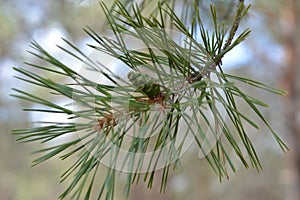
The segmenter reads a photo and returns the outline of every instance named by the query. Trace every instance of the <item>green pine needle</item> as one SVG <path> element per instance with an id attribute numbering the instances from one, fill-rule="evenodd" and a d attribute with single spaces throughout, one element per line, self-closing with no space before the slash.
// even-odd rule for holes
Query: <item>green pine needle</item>
<path id="1" fill-rule="evenodd" d="M 214 5 L 210 5 L 210 14 L 203 17 L 202 9 L 197 1 L 187 3 L 183 8 L 184 12 L 179 14 L 173 11 L 177 1 L 166 0 L 160 1 L 150 15 L 144 14 L 147 6 L 154 5 L 153 1 L 144 0 L 140 6 L 134 5 L 132 0 L 116 1 L 110 9 L 103 3 L 99 3 L 104 12 L 109 26 L 114 35 L 114 39 L 102 36 L 89 27 L 84 30 L 98 45 L 88 45 L 93 49 L 109 55 L 123 62 L 131 71 L 127 76 L 121 77 L 113 72 L 109 67 L 92 59 L 73 44 L 64 39 L 69 48 L 58 47 L 65 53 L 73 57 L 93 71 L 105 77 L 111 84 L 99 84 L 87 78 L 51 55 L 36 42 L 32 42 L 31 46 L 34 51 L 28 52 L 43 61 L 43 64 L 26 63 L 31 69 L 15 68 L 20 74 L 17 79 L 48 91 L 52 94 L 73 102 L 76 109 L 60 105 L 43 97 L 16 88 L 13 96 L 44 107 L 38 108 L 26 108 L 25 111 L 33 112 L 60 113 L 66 115 L 75 122 L 45 122 L 39 127 L 11 131 L 19 142 L 32 142 L 37 141 L 47 144 L 53 140 L 67 135 L 71 136 L 68 141 L 33 152 L 41 156 L 32 162 L 36 165 L 58 155 L 63 160 L 71 158 L 75 161 L 61 177 L 61 181 L 72 179 L 69 187 L 61 194 L 60 198 L 91 199 L 96 191 L 98 199 L 114 199 L 115 187 L 118 171 L 126 170 L 126 185 L 123 191 L 127 197 L 130 193 L 131 185 L 143 179 L 150 189 L 153 185 L 157 167 L 162 169 L 160 192 L 165 192 L 171 165 L 180 166 L 180 157 L 184 150 L 185 143 L 192 137 L 199 149 L 199 154 L 203 156 L 220 179 L 228 176 L 228 170 L 237 171 L 231 155 L 232 150 L 246 168 L 250 166 L 259 171 L 263 167 L 245 127 L 245 122 L 258 130 L 258 125 L 238 108 L 237 100 L 242 100 L 247 104 L 268 128 L 283 151 L 289 149 L 272 129 L 258 107 L 268 105 L 243 91 L 235 84 L 238 82 L 279 95 L 286 95 L 285 91 L 271 87 L 265 84 L 246 78 L 224 73 L 222 69 L 222 57 L 246 39 L 250 32 L 249 28 L 239 33 L 238 28 L 250 7 L 240 1 L 231 25 L 227 26 L 218 16 L 218 10 Z M 130 49 L 126 40 L 128 36 L 143 44 L 144 49 Z M 67 83 L 59 83 L 48 77 L 60 76 L 67 80 Z M 94 187 L 100 174 L 105 175 L 100 188 Z M 104 159 L 111 166 L 104 171 L 101 163 Z M 180 39 L 171 37 L 171 30 L 180 34 Z M 130 140 L 126 136 L 132 130 L 135 134 Z M 157 152 L 146 158 L 146 152 Z M 160 167 L 160 158 L 167 158 Z M 126 155 L 122 154 L 122 149 L 126 149 Z M 144 75 L 146 70 L 151 75 Z M 190 17 L 187 12 L 194 13 Z"/>

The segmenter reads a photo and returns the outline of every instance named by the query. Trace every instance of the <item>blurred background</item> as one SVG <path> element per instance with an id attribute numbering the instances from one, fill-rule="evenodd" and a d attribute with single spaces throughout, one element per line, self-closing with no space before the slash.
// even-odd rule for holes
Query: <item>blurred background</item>
<path id="1" fill-rule="evenodd" d="M 300 65 L 298 61 L 300 57 L 300 2 L 296 0 L 270 0 L 266 1 L 245 1 L 252 2 L 253 6 L 246 21 L 242 23 L 242 27 L 249 27 L 253 30 L 251 36 L 239 47 L 223 60 L 225 71 L 257 80 L 273 86 L 286 89 L 289 93 L 286 97 L 275 96 L 259 90 L 248 90 L 250 94 L 255 96 L 269 104 L 269 108 L 262 110 L 274 129 L 287 143 L 290 148 L 289 152 L 283 154 L 268 130 L 258 121 L 262 127 L 258 130 L 248 128 L 261 159 L 264 170 L 259 174 L 253 169 L 245 169 L 241 165 L 236 174 L 231 174 L 230 179 L 220 183 L 218 178 L 209 167 L 205 160 L 197 160 L 197 152 L 192 151 L 184 155 L 182 159 L 182 168 L 171 173 L 166 195 L 158 195 L 158 187 L 151 190 L 146 189 L 145 185 L 134 186 L 130 199 L 135 200 L 141 199 L 188 200 L 246 200 L 250 199 L 291 200 L 300 200 L 300 136 L 299 91 L 300 79 L 298 80 Z M 39 1 L 33 0 L 0 0 L 0 200 L 51 200 L 58 199 L 59 194 L 67 187 L 67 182 L 59 183 L 59 178 L 66 168 L 67 163 L 55 158 L 33 168 L 30 165 L 35 156 L 30 153 L 39 148 L 38 144 L 17 144 L 14 137 L 10 133 L 10 129 L 29 127 L 32 120 L 45 118 L 49 116 L 35 116 L 20 110 L 26 107 L 35 106 L 8 96 L 14 92 L 10 89 L 14 87 L 24 90 L 31 90 L 12 77 L 17 74 L 11 67 L 25 67 L 24 61 L 35 62 L 34 58 L 28 53 L 30 41 L 36 40 L 48 51 L 59 57 L 61 52 L 56 48 L 56 44 L 63 45 L 61 37 L 68 39 L 83 49 L 90 40 L 82 29 L 88 25 L 101 34 L 104 20 L 104 16 L 95 0 L 86 1 L 66 0 Z M 248 108 L 240 106 L 244 112 L 248 112 Z M 44 91 L 34 91 L 42 95 Z M 121 195 L 116 199 L 125 199 Z"/>

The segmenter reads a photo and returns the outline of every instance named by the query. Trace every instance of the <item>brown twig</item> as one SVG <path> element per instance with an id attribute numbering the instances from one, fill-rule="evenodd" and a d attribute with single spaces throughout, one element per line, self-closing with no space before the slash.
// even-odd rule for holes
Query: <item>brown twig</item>
<path id="1" fill-rule="evenodd" d="M 105 127 L 107 128 L 111 126 L 115 126 L 117 123 L 117 116 L 116 116 L 113 114 L 104 114 L 104 116 L 103 117 L 98 119 L 97 122 L 97 123 L 94 128 L 94 130 L 98 130 L 98 131 Z M 105 131 L 107 132 L 109 131 Z M 107 134 L 109 133 L 105 133 Z"/>
<path id="2" fill-rule="evenodd" d="M 94 126 L 94 130 L 97 131 L 99 131 L 103 129 L 103 128 L 107 128 L 106 131 L 106 136 L 108 133 L 108 128 L 111 127 L 116 126 L 118 123 L 119 118 L 126 113 L 130 114 L 130 112 L 133 112 L 132 115 L 137 112 L 142 111 L 144 110 L 142 109 L 138 110 L 140 109 L 134 110 L 136 109 L 130 110 L 130 109 L 126 111 L 120 111 L 113 114 L 105 114 L 100 118 L 97 120 L 97 124 Z M 157 96 L 153 97 L 139 98 L 135 98 L 136 101 L 141 103 L 145 103 L 147 105 L 159 104 L 160 105 L 164 108 L 165 108 L 165 103 L 164 103 L 166 95 L 162 94 L 164 93 L 159 93 Z"/>

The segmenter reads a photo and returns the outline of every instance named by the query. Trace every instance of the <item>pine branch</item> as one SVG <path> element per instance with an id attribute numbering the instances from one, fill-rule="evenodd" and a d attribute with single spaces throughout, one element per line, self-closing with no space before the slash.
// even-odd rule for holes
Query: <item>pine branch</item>
<path id="1" fill-rule="evenodd" d="M 179 17 L 173 9 L 175 2 L 164 1 L 160 2 L 150 16 L 142 14 L 143 9 L 136 6 L 127 7 L 133 1 L 126 1 L 128 5 L 116 1 L 113 8 L 108 8 L 103 2 L 101 5 L 109 25 L 114 35 L 114 39 L 100 35 L 90 28 L 84 30 L 98 45 L 88 45 L 93 49 L 111 56 L 123 62 L 131 71 L 123 77 L 114 73 L 110 67 L 86 55 L 74 45 L 65 40 L 69 47 L 59 49 L 89 67 L 88 69 L 106 78 L 111 84 L 97 83 L 76 72 L 51 55 L 36 42 L 32 43 L 33 52 L 29 52 L 45 63 L 41 65 L 26 63 L 32 67 L 73 81 L 63 85 L 24 68 L 15 68 L 23 77 L 16 77 L 20 80 L 42 88 L 73 101 L 76 109 L 59 105 L 42 97 L 17 89 L 14 96 L 30 102 L 45 106 L 50 109 L 26 109 L 32 111 L 66 114 L 75 123 L 51 122 L 41 127 L 13 130 L 19 142 L 39 141 L 45 143 L 68 134 L 72 134 L 72 138 L 67 142 L 36 151 L 41 156 L 34 161 L 33 166 L 58 155 L 64 160 L 76 155 L 75 162 L 62 176 L 62 180 L 72 179 L 71 184 L 59 198 L 90 199 L 94 190 L 98 191 L 98 198 L 113 199 L 118 170 L 126 173 L 125 195 L 129 195 L 131 185 L 143 179 L 151 189 L 157 169 L 162 169 L 161 184 L 161 192 L 165 191 L 170 167 L 180 165 L 180 159 L 191 139 L 198 145 L 200 158 L 205 158 L 213 170 L 220 178 L 228 176 L 229 169 L 235 172 L 235 166 L 229 153 L 232 149 L 245 167 L 251 166 L 259 171 L 262 167 L 257 153 L 245 128 L 245 122 L 257 129 L 258 125 L 238 109 L 237 99 L 244 101 L 270 130 L 283 152 L 288 148 L 272 129 L 258 108 L 267 104 L 249 95 L 236 86 L 236 81 L 276 94 L 285 95 L 284 91 L 273 88 L 253 80 L 224 73 L 221 66 L 224 55 L 241 43 L 251 32 L 247 29 L 237 36 L 239 25 L 251 6 L 244 6 L 244 1 L 240 1 L 232 25 L 228 26 L 218 20 L 216 6 L 210 6 L 210 22 L 214 28 L 206 27 L 199 10 L 199 5 L 194 3 L 193 11 L 195 15 L 190 26 L 186 25 L 186 17 Z M 100 190 L 93 186 L 102 170 L 101 163 L 109 167 L 104 173 L 105 177 Z M 143 44 L 143 49 L 135 49 L 129 48 L 127 37 L 129 37 Z M 172 37 L 170 30 L 165 27 L 170 27 L 180 35 L 180 39 Z M 142 1 L 146 7 L 151 1 Z"/>

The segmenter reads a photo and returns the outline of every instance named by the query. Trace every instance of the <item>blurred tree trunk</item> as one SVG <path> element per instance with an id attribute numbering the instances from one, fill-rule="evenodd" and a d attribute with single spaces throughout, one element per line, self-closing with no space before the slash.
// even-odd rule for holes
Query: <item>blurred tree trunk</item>
<path id="1" fill-rule="evenodd" d="M 300 200 L 300 128 L 298 120 L 299 112 L 299 87 L 298 89 L 299 82 L 297 78 L 299 74 L 299 69 L 300 65 L 298 61 L 300 57 L 299 47 L 300 37 L 300 33 L 299 29 L 300 25 L 300 21 L 299 17 L 300 11 L 300 4 L 299 0 L 290 0 L 284 2 L 285 6 L 282 12 L 282 18 L 284 25 L 281 29 L 283 36 L 283 44 L 285 48 L 286 57 L 285 68 L 285 73 L 283 81 L 285 85 L 284 87 L 288 90 L 288 94 L 286 104 L 286 114 L 287 126 L 290 133 L 291 140 L 290 145 L 291 150 L 290 154 L 291 164 L 291 179 L 289 183 L 287 194 L 287 200 Z"/>

